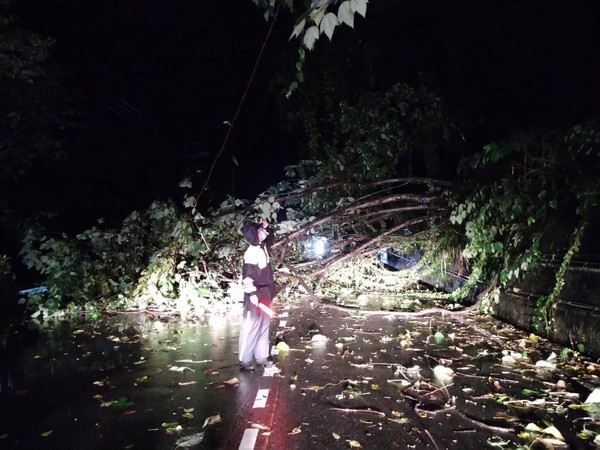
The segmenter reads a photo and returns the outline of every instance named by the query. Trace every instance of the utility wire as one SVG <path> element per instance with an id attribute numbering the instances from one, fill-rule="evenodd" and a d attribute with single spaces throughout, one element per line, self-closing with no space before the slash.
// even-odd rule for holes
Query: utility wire
<path id="1" fill-rule="evenodd" d="M 194 200 L 197 205 L 211 178 L 217 163 L 225 148 L 238 117 L 256 73 L 259 64 L 275 24 L 278 15 L 279 9 L 281 5 L 279 4 L 276 10 L 272 21 L 255 63 L 250 77 L 241 98 L 234 116 L 232 120 L 227 122 L 228 128 L 225 138 L 218 152 L 213 161 L 208 174 L 202 187 Z"/>

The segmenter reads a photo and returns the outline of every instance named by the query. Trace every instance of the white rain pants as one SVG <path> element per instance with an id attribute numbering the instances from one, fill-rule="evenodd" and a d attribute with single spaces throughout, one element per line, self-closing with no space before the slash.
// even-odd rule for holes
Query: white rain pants
<path id="1" fill-rule="evenodd" d="M 244 308 L 242 322 L 239 339 L 239 360 L 241 364 L 251 365 L 253 355 L 257 364 L 265 364 L 269 355 L 269 339 L 270 317 L 258 308 L 251 305 L 248 309 Z"/>

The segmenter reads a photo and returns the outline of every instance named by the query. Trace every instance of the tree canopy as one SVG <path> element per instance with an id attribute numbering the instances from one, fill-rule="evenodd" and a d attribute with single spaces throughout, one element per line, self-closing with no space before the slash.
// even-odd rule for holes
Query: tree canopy
<path id="1" fill-rule="evenodd" d="M 63 161 L 69 156 L 63 147 L 68 138 L 69 131 L 76 127 L 79 112 L 72 95 L 65 86 L 60 69 L 53 60 L 51 53 L 55 41 L 24 29 L 14 12 L 16 1 L 2 0 L 0 4 L 0 96 L 2 100 L 0 107 L 0 247 L 6 253 L 14 253 L 17 249 L 16 245 L 26 220 L 45 211 L 51 212 L 53 199 L 38 189 L 39 183 L 31 183 L 32 179 L 45 178 L 44 172 L 53 161 Z M 39 204 L 46 204 L 40 211 Z M 42 195 L 46 201 L 39 201 Z"/>

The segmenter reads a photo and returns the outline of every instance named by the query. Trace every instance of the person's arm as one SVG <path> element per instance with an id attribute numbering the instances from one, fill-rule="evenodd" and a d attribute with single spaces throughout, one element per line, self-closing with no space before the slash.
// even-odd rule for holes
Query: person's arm
<path id="1" fill-rule="evenodd" d="M 268 234 L 264 241 L 263 241 L 266 248 L 269 253 L 270 253 L 271 248 L 274 243 L 274 232 L 273 227 L 271 227 L 267 219 L 262 219 L 260 223 L 261 227 L 265 230 L 266 230 Z"/>
<path id="2" fill-rule="evenodd" d="M 242 287 L 245 293 L 248 294 L 250 302 L 255 306 L 259 305 L 258 304 L 258 298 L 256 294 L 256 290 L 257 291 L 252 278 L 250 277 L 245 277 L 242 281 Z"/>
<path id="3" fill-rule="evenodd" d="M 250 301 L 254 306 L 258 305 L 257 289 L 255 283 L 259 273 L 259 270 L 256 252 L 256 248 L 250 246 L 245 253 L 244 258 L 242 272 L 242 286 L 245 294 L 247 294 Z"/>

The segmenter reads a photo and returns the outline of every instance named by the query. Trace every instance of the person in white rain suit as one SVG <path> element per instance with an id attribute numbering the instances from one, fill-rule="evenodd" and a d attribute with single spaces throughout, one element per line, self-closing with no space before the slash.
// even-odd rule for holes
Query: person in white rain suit
<path id="1" fill-rule="evenodd" d="M 270 308 L 272 301 L 278 293 L 275 283 L 266 242 L 269 236 L 267 224 L 264 220 L 261 224 L 247 223 L 242 229 L 242 235 L 249 244 L 244 256 L 242 273 L 244 294 L 243 315 L 239 339 L 239 361 L 241 370 L 254 370 L 253 357 L 257 363 L 268 367 L 273 364 L 269 359 L 269 344 L 270 316 L 258 307 L 260 303 Z"/>

